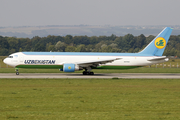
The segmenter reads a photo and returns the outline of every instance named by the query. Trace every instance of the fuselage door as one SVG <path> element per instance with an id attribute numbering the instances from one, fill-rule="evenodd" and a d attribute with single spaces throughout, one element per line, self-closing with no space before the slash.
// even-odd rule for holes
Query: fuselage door
<path id="1" fill-rule="evenodd" d="M 22 63 L 23 63 L 24 59 L 23 55 L 19 55 L 19 62 Z"/>

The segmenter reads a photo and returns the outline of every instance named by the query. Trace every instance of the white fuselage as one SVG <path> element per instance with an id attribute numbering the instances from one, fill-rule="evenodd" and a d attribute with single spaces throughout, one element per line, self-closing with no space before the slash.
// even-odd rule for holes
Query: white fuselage
<path id="1" fill-rule="evenodd" d="M 104 64 L 100 64 L 101 67 L 101 65 L 106 66 L 145 66 L 168 61 L 168 59 L 155 60 L 151 61 L 149 60 L 152 59 L 160 58 L 163 56 L 158 57 L 158 56 L 121 56 L 117 56 L 115 55 L 111 56 L 111 54 L 107 55 L 107 56 L 99 54 L 100 55 L 64 55 L 57 55 L 53 54 L 51 55 L 50 56 L 51 52 L 47 55 L 27 55 L 21 52 L 19 52 L 9 55 L 13 57 L 9 57 L 4 60 L 4 64 L 5 63 L 11 66 L 15 67 L 19 65 L 50 65 L 48 64 L 58 65 L 62 65 L 65 63 L 70 63 L 77 64 L 82 62 L 100 60 L 112 59 L 121 58 L 119 59 L 109 63 Z M 55 63 L 53 64 L 52 61 L 55 61 Z M 120 53 L 119 55 L 121 55 Z"/>

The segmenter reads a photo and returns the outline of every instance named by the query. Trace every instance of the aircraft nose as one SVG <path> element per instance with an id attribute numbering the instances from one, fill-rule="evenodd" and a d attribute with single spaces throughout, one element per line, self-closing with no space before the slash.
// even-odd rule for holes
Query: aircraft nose
<path id="1" fill-rule="evenodd" d="M 7 59 L 6 57 L 3 61 L 6 65 L 7 63 Z"/>

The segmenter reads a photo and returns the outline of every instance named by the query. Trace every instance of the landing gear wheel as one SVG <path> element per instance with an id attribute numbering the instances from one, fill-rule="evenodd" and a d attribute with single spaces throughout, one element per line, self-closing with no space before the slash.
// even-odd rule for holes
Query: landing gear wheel
<path id="1" fill-rule="evenodd" d="M 83 71 L 83 75 L 94 75 L 94 72 L 91 72 Z"/>
<path id="2" fill-rule="evenodd" d="M 19 75 L 18 68 L 15 68 L 16 74 L 17 75 Z"/>
<path id="3" fill-rule="evenodd" d="M 90 72 L 90 75 L 94 75 L 94 72 Z"/>
<path id="4" fill-rule="evenodd" d="M 87 75 L 87 72 L 85 71 L 83 71 L 83 75 Z"/>

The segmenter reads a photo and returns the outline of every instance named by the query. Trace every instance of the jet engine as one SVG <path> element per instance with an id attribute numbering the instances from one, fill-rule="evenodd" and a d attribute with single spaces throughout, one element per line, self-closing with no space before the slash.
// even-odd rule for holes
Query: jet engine
<path id="1" fill-rule="evenodd" d="M 81 70 L 83 69 L 78 66 L 78 65 L 71 63 L 66 63 L 63 65 L 63 69 L 60 69 L 60 71 L 68 72 L 72 72 L 80 70 Z"/>

